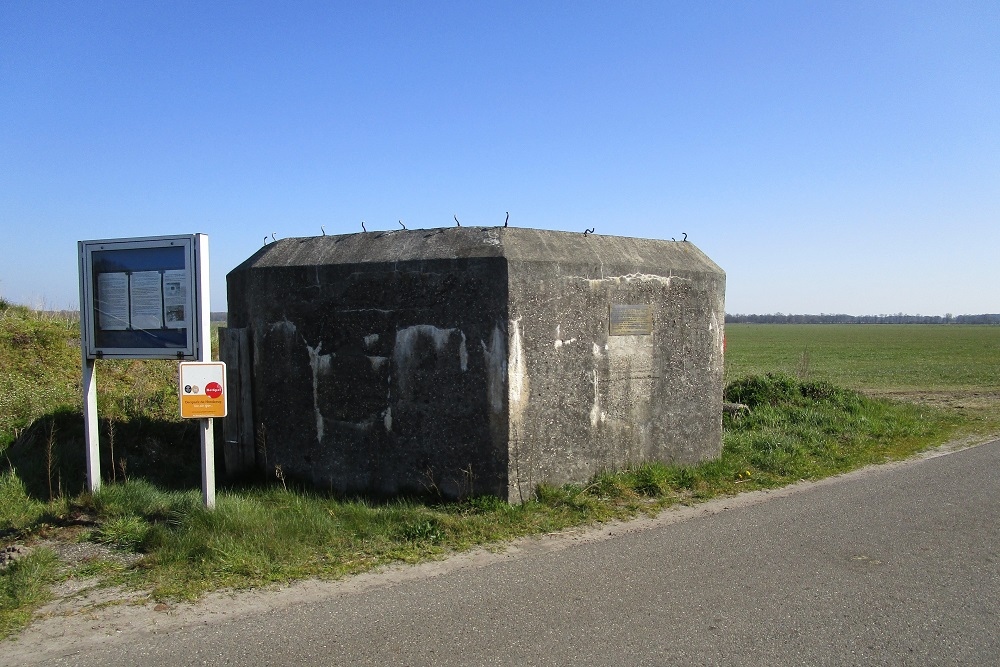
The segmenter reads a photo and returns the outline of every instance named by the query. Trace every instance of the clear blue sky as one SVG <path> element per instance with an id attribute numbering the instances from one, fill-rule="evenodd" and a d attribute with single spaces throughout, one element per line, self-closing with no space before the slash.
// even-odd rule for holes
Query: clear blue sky
<path id="1" fill-rule="evenodd" d="M 517 226 L 657 238 L 688 237 L 728 272 L 728 313 L 1000 313 L 1000 2 L 979 2 L 514 2 L 59 2 L 3 0 L 0 14 L 0 297 L 45 308 L 77 308 L 76 240 L 201 232 L 210 235 L 213 310 L 225 309 L 225 274 L 261 247 L 264 238 L 359 232 L 361 219 L 372 229 L 451 226 L 456 213 L 465 226 L 502 224 L 506 211 Z"/>

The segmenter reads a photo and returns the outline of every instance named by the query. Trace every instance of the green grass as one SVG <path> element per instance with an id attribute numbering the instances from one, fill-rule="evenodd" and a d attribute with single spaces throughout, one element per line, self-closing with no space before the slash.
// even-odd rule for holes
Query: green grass
<path id="1" fill-rule="evenodd" d="M 0 638 L 15 632 L 46 599 L 50 583 L 60 577 L 88 576 L 150 592 L 156 599 L 193 599 L 211 589 L 254 587 L 308 577 L 335 578 L 395 562 L 414 562 L 455 551 L 584 524 L 656 512 L 670 505 L 827 476 L 868 464 L 905 457 L 964 431 L 996 426 L 996 419 L 863 395 L 851 389 L 931 388 L 939 391 L 996 390 L 998 328 L 963 327 L 739 325 L 728 327 L 727 400 L 749 404 L 749 414 L 724 419 L 724 449 L 720 459 L 695 466 L 649 464 L 626 470 L 604 472 L 581 485 L 540 486 L 532 499 L 516 507 L 487 496 L 453 504 L 404 499 L 386 503 L 334 498 L 317 492 L 278 484 L 219 489 L 215 511 L 203 508 L 198 484 L 198 433 L 176 417 L 175 365 L 171 362 L 101 361 L 98 370 L 105 485 L 94 496 L 83 492 L 78 333 L 73 322 L 47 318 L 8 304 L 0 310 L 0 393 L 0 407 L 11 410 L 0 424 L 0 545 L 39 537 L 79 536 L 79 521 L 93 522 L 85 539 L 140 558 L 130 566 L 100 559 L 69 567 L 42 550 L 0 572 Z M 33 384 L 46 385 L 40 401 L 30 395 Z"/>
<path id="2" fill-rule="evenodd" d="M 69 317 L 39 313 L 23 306 L 11 305 L 1 301 L 0 310 L 0 453 L 29 430 L 40 418 L 63 411 L 82 412 L 81 359 L 79 321 Z M 100 414 L 108 422 L 117 422 L 127 431 L 130 424 L 141 431 L 143 424 L 180 423 L 177 392 L 177 363 L 169 360 L 118 359 L 100 361 L 96 368 Z M 213 324 L 213 350 L 217 350 L 217 326 Z"/>
<path id="3" fill-rule="evenodd" d="M 394 562 L 414 562 L 458 550 L 587 523 L 651 513 L 676 503 L 687 503 L 744 490 L 776 487 L 803 479 L 816 479 L 864 465 L 904 457 L 945 439 L 957 422 L 943 413 L 871 398 L 824 383 L 801 383 L 784 375 L 748 378 L 729 386 L 726 397 L 752 407 L 748 415 L 734 419 L 727 416 L 723 457 L 697 466 L 642 465 L 633 469 L 599 474 L 586 485 L 540 486 L 534 499 L 515 507 L 491 498 L 476 498 L 460 503 L 430 503 L 404 499 L 384 504 L 332 498 L 314 491 L 274 486 L 219 491 L 215 511 L 204 509 L 198 490 L 168 491 L 144 479 L 106 485 L 95 495 L 73 498 L 66 511 L 98 518 L 90 539 L 143 557 L 133 568 L 104 572 L 107 581 L 149 591 L 158 599 L 192 599 L 211 589 L 254 587 L 308 577 L 335 578 Z"/>
<path id="4" fill-rule="evenodd" d="M 8 305 L 0 310 L 0 452 L 28 427 L 34 419 L 56 408 L 77 405 L 81 402 L 79 332 L 78 325 L 71 320 L 41 316 L 25 307 Z"/>
<path id="5" fill-rule="evenodd" d="M 33 525 L 46 510 L 46 503 L 30 498 L 22 480 L 15 469 L 8 469 L 0 474 L 0 527 L 9 532 L 21 532 L 28 526 Z"/>
<path id="6" fill-rule="evenodd" d="M 852 325 L 728 324 L 726 328 L 726 378 L 730 380 L 745 376 L 779 372 L 805 380 L 822 380 L 848 388 L 879 392 L 936 391 L 977 391 L 1000 392 L 1000 327 L 969 325 Z"/>
<path id="7" fill-rule="evenodd" d="M 0 639 L 8 636 L 26 625 L 30 621 L 33 610 L 51 598 L 49 587 L 57 578 L 57 559 L 51 550 L 39 549 L 12 564 L 0 572 Z"/>
<path id="8" fill-rule="evenodd" d="M 816 479 L 858 468 L 864 465 L 907 457 L 925 447 L 928 440 L 953 432 L 964 420 L 959 416 L 915 405 L 865 397 L 856 391 L 844 389 L 827 382 L 800 382 L 783 375 L 750 376 L 732 383 L 726 389 L 727 399 L 750 406 L 749 413 L 737 419 L 727 419 L 723 458 L 706 466 L 719 466 L 730 474 L 741 471 L 754 480 L 754 486 L 771 487 L 783 485 L 797 478 Z"/>

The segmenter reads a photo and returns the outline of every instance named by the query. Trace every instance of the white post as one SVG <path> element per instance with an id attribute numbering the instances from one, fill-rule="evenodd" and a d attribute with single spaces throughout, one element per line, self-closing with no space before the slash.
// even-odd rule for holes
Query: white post
<path id="1" fill-rule="evenodd" d="M 85 433 L 88 488 L 92 494 L 99 489 L 101 484 L 99 442 L 99 428 L 97 403 L 96 360 L 87 359 L 87 350 L 84 348 L 82 364 L 83 406 Z"/>
<path id="2" fill-rule="evenodd" d="M 201 424 L 202 478 L 202 487 L 205 506 L 209 509 L 214 509 L 216 500 L 215 494 L 214 431 L 212 417 L 199 420 Z"/>
<path id="3" fill-rule="evenodd" d="M 90 320 L 94 314 L 88 312 L 86 295 L 88 291 L 85 286 L 89 276 L 86 266 L 84 244 L 81 240 L 78 244 L 78 252 L 80 291 L 79 322 L 81 338 L 82 378 L 84 431 L 86 448 L 86 458 L 88 489 L 92 493 L 97 491 L 101 486 L 99 441 L 99 427 L 97 401 L 96 360 L 88 358 L 88 348 Z"/>
<path id="4" fill-rule="evenodd" d="M 211 318 L 209 280 L 209 261 L 208 238 L 206 234 L 196 234 L 197 254 L 199 264 L 196 268 L 196 284 L 198 296 L 198 325 L 200 332 L 200 346 L 198 352 L 198 360 L 202 362 L 211 361 Z M 201 426 L 202 489 L 205 506 L 209 509 L 214 509 L 216 500 L 215 485 L 214 430 L 213 418 L 200 419 Z"/>

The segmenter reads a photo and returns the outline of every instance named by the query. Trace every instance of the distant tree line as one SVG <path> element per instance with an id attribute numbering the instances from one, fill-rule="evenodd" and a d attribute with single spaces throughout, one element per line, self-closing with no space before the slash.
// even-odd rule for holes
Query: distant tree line
<path id="1" fill-rule="evenodd" d="M 996 325 L 1000 324 L 1000 314 L 954 315 L 949 313 L 942 316 L 909 315 L 902 313 L 858 316 L 843 314 L 784 314 L 779 312 L 772 314 L 726 314 L 725 323 L 798 324 L 983 324 Z"/>

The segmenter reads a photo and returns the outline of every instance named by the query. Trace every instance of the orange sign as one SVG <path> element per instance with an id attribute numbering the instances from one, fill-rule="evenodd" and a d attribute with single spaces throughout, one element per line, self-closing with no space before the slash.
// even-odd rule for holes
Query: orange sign
<path id="1" fill-rule="evenodd" d="M 181 418 L 208 418 L 225 417 L 227 413 L 226 398 L 226 368 L 224 362 L 180 362 L 179 367 L 179 399 Z"/>

